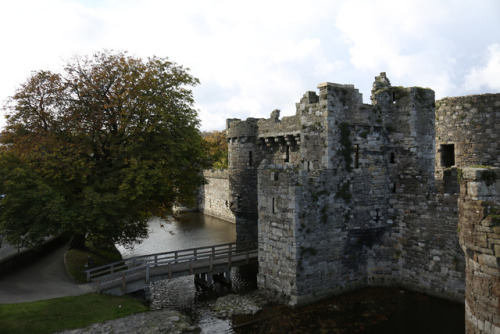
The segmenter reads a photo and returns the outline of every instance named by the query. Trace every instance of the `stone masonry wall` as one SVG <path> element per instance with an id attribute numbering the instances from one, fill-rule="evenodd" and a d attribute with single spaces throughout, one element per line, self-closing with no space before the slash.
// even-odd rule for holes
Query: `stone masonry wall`
<path id="1" fill-rule="evenodd" d="M 500 168 L 488 169 L 464 168 L 461 172 L 459 211 L 459 231 L 460 241 L 466 260 L 466 295 L 465 299 L 466 321 L 466 334 L 500 333 L 500 205 Z"/>
<path id="2" fill-rule="evenodd" d="M 253 240 L 257 240 L 257 168 L 259 163 L 262 159 L 261 152 L 258 148 L 257 141 L 257 119 L 249 119 L 245 122 L 238 119 L 232 119 L 227 121 L 227 127 L 226 131 L 228 142 L 229 166 L 228 170 L 229 178 L 229 195 L 230 197 L 229 206 L 235 217 L 237 241 Z"/>
<path id="3" fill-rule="evenodd" d="M 229 179 L 229 174 L 227 170 L 204 170 L 204 176 L 208 183 L 200 187 L 197 197 L 198 201 L 198 211 L 208 215 L 216 217 L 234 223 L 235 221 L 234 213 L 230 209 L 229 202 L 230 204 Z"/>
<path id="4" fill-rule="evenodd" d="M 272 111 L 270 119 L 229 119 L 227 125 L 229 156 L 227 183 L 221 178 L 213 182 L 212 187 L 222 189 L 227 186 L 230 194 L 219 203 L 223 210 L 226 203 L 236 222 L 238 241 L 258 237 L 259 245 L 259 273 L 257 278 L 259 288 L 291 305 L 297 305 L 365 286 L 401 286 L 461 302 L 467 293 L 468 328 L 492 328 L 499 325 L 495 316 L 482 316 L 493 309 L 493 301 L 497 288 L 483 279 L 490 276 L 497 279 L 491 254 L 496 251 L 496 218 L 485 223 L 485 219 L 492 211 L 491 206 L 476 206 L 471 194 L 476 188 L 463 181 L 469 192 L 461 195 L 459 208 L 459 179 L 464 179 L 462 167 L 468 164 L 500 166 L 499 141 L 500 93 L 458 98 L 448 98 L 435 102 L 433 90 L 416 87 L 392 87 L 384 72 L 375 79 L 371 97 L 372 105 L 363 104 L 361 96 L 354 86 L 328 83 L 318 85 L 319 93 L 307 92 L 296 105 L 296 115 L 280 119 L 278 110 Z M 460 220 L 476 236 L 486 233 L 486 237 L 459 240 L 457 232 L 460 210 Z M 465 288 L 467 271 L 467 290 L 484 288 L 471 298 Z M 207 190 L 207 196 L 217 197 L 216 191 Z M 476 214 L 481 216 L 478 224 L 467 221 L 477 219 Z"/>
<path id="5" fill-rule="evenodd" d="M 459 193 L 456 181 L 456 167 L 471 166 L 476 166 L 480 165 L 500 167 L 500 94 L 485 94 L 459 97 L 449 97 L 436 101 L 436 176 L 439 192 Z"/>
<path id="6" fill-rule="evenodd" d="M 418 291 L 459 302 L 463 302 L 465 291 L 465 261 L 458 242 L 457 229 L 458 214 L 457 203 L 457 195 L 442 194 L 432 196 L 428 199 L 416 197 L 414 203 L 397 206 L 402 218 L 399 226 L 398 245 L 400 249 L 401 285 L 410 289 Z"/>
<path id="7" fill-rule="evenodd" d="M 399 259 L 399 284 L 411 289 L 458 301 L 464 300 L 464 262 L 458 242 L 456 231 L 457 216 L 457 196 L 437 194 L 435 184 L 435 130 L 434 94 L 432 90 L 416 87 L 408 88 L 383 86 L 371 94 L 376 106 L 388 111 L 385 120 L 390 124 L 388 152 L 390 187 L 392 187 L 389 212 L 395 224 L 391 232 L 397 249 L 393 255 Z"/>

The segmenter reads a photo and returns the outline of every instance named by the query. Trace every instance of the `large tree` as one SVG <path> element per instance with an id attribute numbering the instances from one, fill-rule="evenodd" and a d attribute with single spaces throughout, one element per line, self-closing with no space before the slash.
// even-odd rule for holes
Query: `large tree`
<path id="1" fill-rule="evenodd" d="M 146 235 L 148 217 L 166 214 L 174 203 L 187 202 L 204 181 L 199 171 L 207 166 L 201 135 L 198 129 L 199 122 L 190 87 L 200 83 L 185 68 L 163 58 L 138 59 L 123 52 L 102 51 L 90 57 L 77 57 L 68 61 L 62 74 L 43 71 L 34 72 L 7 103 L 7 125 L 1 135 L 0 172 L 0 232 L 12 243 L 38 244 L 47 236 L 66 232 L 124 243 L 132 242 Z"/>
<path id="2" fill-rule="evenodd" d="M 210 132 L 203 132 L 202 136 L 205 143 L 205 149 L 211 163 L 211 167 L 215 169 L 224 169 L 228 167 L 228 145 L 226 136 L 225 131 L 219 131 L 215 130 Z"/>

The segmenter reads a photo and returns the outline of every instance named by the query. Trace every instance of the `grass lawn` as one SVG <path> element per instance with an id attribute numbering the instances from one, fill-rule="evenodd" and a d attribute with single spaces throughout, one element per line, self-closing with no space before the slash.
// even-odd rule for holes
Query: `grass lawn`
<path id="1" fill-rule="evenodd" d="M 89 293 L 84 295 L 60 298 L 35 302 L 14 304 L 6 304 L 0 305 L 0 333 L 51 333 L 65 330 L 85 327 L 98 322 L 124 317 L 131 314 L 150 310 L 138 300 L 130 297 L 119 297 Z"/>
<path id="2" fill-rule="evenodd" d="M 93 261 L 93 267 L 95 267 L 122 260 L 121 255 L 115 247 L 111 245 L 105 249 L 101 248 L 97 248 L 89 244 L 86 250 L 74 249 L 69 249 L 65 257 L 66 267 L 69 275 L 74 279 L 81 283 L 86 283 L 86 277 L 84 273 L 85 265 L 87 262 L 87 256 L 91 257 Z"/>

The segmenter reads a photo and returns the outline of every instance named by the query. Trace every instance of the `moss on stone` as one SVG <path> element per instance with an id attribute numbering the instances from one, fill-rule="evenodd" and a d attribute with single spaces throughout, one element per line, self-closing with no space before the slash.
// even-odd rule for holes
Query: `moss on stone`
<path id="1" fill-rule="evenodd" d="M 337 199 L 339 198 L 344 200 L 346 203 L 350 203 L 352 196 L 351 192 L 350 191 L 350 181 L 346 181 L 345 183 L 341 185 L 337 192 L 336 191 L 335 198 Z"/>

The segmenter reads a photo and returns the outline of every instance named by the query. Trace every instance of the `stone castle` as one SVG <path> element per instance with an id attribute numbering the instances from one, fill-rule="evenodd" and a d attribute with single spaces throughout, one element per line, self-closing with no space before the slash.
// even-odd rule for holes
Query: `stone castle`
<path id="1" fill-rule="evenodd" d="M 384 72 L 375 78 L 370 104 L 364 104 L 361 95 L 354 86 L 328 83 L 318 85 L 319 93 L 307 91 L 296 105 L 296 115 L 281 118 L 278 110 L 273 111 L 269 119 L 228 119 L 226 132 L 229 145 L 229 169 L 222 171 L 204 171 L 209 184 L 200 189 L 199 211 L 235 222 L 238 240 L 258 239 L 259 249 L 258 288 L 291 305 L 298 305 L 366 286 L 398 286 L 466 303 L 466 324 L 468 333 L 487 333 L 500 330 L 500 270 L 500 99 L 500 93 L 435 100 L 432 89 L 393 87 Z"/>

